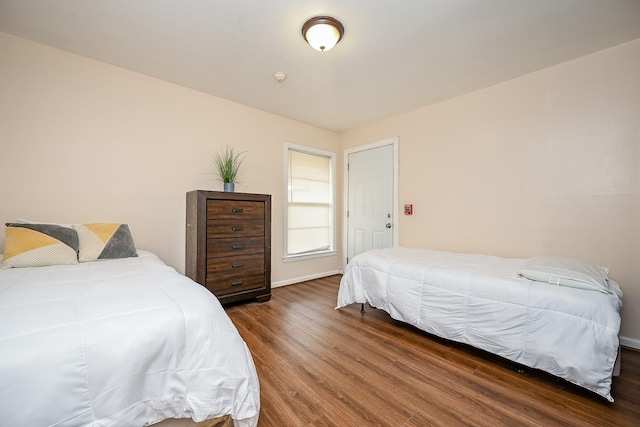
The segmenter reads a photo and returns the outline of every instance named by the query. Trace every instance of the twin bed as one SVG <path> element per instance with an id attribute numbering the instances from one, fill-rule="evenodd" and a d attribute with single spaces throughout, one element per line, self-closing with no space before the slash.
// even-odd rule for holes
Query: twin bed
<path id="1" fill-rule="evenodd" d="M 3 426 L 144 426 L 170 419 L 189 418 L 196 422 L 219 417 L 232 418 L 235 427 L 256 427 L 260 408 L 259 382 L 250 352 L 218 301 L 208 290 L 166 265 L 154 253 L 139 251 L 133 256 L 59 265 L 0 269 L 0 419 Z M 49 251 L 56 245 L 49 245 L 36 250 Z"/>
<path id="2" fill-rule="evenodd" d="M 482 349 L 523 365 L 545 371 L 592 391 L 612 402 L 611 387 L 619 346 L 620 311 L 622 304 L 622 292 L 616 283 L 608 279 L 606 269 L 577 261 L 558 258 L 509 259 L 492 256 L 459 254 L 422 249 L 395 248 L 368 251 L 353 258 L 348 264 L 339 289 L 337 309 L 354 303 L 367 304 L 388 312 L 392 318 L 405 322 L 434 335 Z"/>

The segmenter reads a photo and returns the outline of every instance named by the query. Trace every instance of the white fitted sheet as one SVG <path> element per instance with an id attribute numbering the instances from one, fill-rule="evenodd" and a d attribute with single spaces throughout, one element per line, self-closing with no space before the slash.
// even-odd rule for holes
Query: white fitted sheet
<path id="1" fill-rule="evenodd" d="M 619 346 L 620 310 L 622 306 L 622 292 L 615 282 L 609 281 L 610 294 L 536 282 L 520 277 L 516 274 L 526 263 L 526 259 L 509 259 L 485 255 L 461 254 L 423 249 L 394 248 L 368 251 L 353 258 L 347 266 L 341 281 L 336 309 L 355 303 L 368 303 L 389 313 L 392 318 L 405 322 L 434 335 L 480 348 L 526 366 L 545 371 L 588 389 L 612 401 L 611 390 L 612 376 Z"/>
<path id="2" fill-rule="evenodd" d="M 144 426 L 170 418 L 192 418 L 196 422 L 230 413 L 237 427 L 253 427 L 257 425 L 260 404 L 258 378 L 250 352 L 218 301 L 208 290 L 166 265 L 153 253 L 138 251 L 140 257 L 99 261 L 72 265 L 0 270 L 0 419 L 3 425 L 46 426 Z"/>

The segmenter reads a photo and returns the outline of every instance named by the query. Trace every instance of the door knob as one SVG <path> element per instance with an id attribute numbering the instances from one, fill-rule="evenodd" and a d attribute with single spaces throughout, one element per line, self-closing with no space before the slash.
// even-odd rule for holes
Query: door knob
<path id="1" fill-rule="evenodd" d="M 391 223 L 388 223 L 384 226 L 387 228 L 391 228 L 392 227 Z"/>

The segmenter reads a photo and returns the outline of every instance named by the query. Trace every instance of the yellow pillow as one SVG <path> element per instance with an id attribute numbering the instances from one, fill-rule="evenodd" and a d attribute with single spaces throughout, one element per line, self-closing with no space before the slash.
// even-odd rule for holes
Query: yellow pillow
<path id="1" fill-rule="evenodd" d="M 25 267 L 32 267 L 65 264 L 78 264 L 78 237 L 76 232 L 73 228 L 50 224 L 29 224 L 7 223 L 4 256 L 0 264 L 0 268 Z"/>
<path id="2" fill-rule="evenodd" d="M 105 223 L 94 223 L 90 224 L 72 225 L 77 233 L 79 241 L 79 261 L 84 262 L 102 259 L 109 259 L 133 257 L 138 256 L 130 231 L 127 224 Z"/>

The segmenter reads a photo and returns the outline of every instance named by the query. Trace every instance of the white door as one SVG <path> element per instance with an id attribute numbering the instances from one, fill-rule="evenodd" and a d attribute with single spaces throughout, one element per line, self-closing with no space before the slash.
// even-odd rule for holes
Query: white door
<path id="1" fill-rule="evenodd" d="M 372 249 L 393 247 L 394 207 L 394 145 L 385 145 L 348 154 L 348 170 L 347 245 L 347 262 L 359 253 Z"/>

